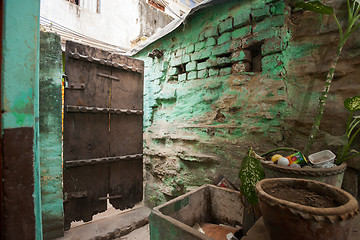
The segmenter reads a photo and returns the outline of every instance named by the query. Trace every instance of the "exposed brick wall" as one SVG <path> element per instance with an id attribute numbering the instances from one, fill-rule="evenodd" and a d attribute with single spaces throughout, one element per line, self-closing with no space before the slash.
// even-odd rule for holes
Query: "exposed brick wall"
<path id="1" fill-rule="evenodd" d="M 190 17 L 176 30 L 142 50 L 136 57 L 145 61 L 144 144 L 146 179 L 146 198 L 149 204 L 158 204 L 205 183 L 212 182 L 220 172 L 238 185 L 237 175 L 242 158 L 250 147 L 261 153 L 278 146 L 290 146 L 302 149 L 309 133 L 317 102 L 317 92 L 321 87 L 321 80 L 327 68 L 321 64 L 324 56 L 319 53 L 328 47 L 325 43 L 330 35 L 334 39 L 334 30 L 326 31 L 322 29 L 327 37 L 322 36 L 310 21 L 319 22 L 319 16 L 305 14 L 305 21 L 314 32 L 306 32 L 296 21 L 302 22 L 303 12 L 293 14 L 291 8 L 281 0 L 258 0 L 254 1 L 232 1 L 200 10 Z M 349 75 L 349 71 L 345 69 L 343 75 L 350 79 L 345 88 L 351 90 L 351 82 L 355 84 L 354 75 Z M 338 113 L 344 113 L 338 97 L 331 95 L 329 103 L 337 102 Z M 314 89 L 310 79 L 322 68 L 322 75 L 315 80 L 319 87 Z M 151 58 L 147 54 L 155 49 L 162 51 L 164 56 Z M 333 120 L 325 119 L 325 130 Z M 298 37 L 299 32 L 303 32 L 304 37 Z M 313 69 L 309 74 L 303 69 Z M 308 66 L 316 62 L 316 67 Z M 318 42 L 319 36 L 324 42 Z M 353 58 L 359 57 L 357 52 Z"/>

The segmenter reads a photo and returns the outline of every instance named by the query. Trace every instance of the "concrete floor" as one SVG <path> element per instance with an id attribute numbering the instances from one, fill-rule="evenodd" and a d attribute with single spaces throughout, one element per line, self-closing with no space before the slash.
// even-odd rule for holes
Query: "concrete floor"
<path id="1" fill-rule="evenodd" d="M 148 224 L 144 226 L 135 230 L 129 234 L 119 238 L 114 239 L 117 240 L 150 240 L 149 225 L 150 224 Z"/>
<path id="2" fill-rule="evenodd" d="M 148 227 L 148 217 L 151 211 L 149 208 L 143 205 L 139 205 L 134 208 L 128 210 L 122 211 L 111 209 L 100 215 L 94 216 L 93 221 L 85 223 L 79 222 L 72 223 L 70 230 L 65 232 L 65 236 L 57 239 L 58 240 L 85 240 L 94 239 L 99 240 L 124 239 L 133 240 L 140 239 L 149 240 L 150 238 Z"/>

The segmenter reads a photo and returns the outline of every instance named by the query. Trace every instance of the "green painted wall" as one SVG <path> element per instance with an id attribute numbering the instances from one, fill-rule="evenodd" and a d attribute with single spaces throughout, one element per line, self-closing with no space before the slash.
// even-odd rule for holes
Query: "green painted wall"
<path id="1" fill-rule="evenodd" d="M 331 62 L 335 53 L 338 39 L 338 30 L 333 17 L 324 15 L 320 17 L 318 14 L 307 12 L 293 12 L 288 23 L 288 30 L 291 40 L 284 54 L 286 70 L 286 81 L 287 91 L 292 109 L 292 114 L 286 119 L 286 128 L 290 130 L 286 132 L 285 137 L 288 145 L 304 147 L 318 106 L 318 99 L 324 87 L 324 82 Z M 344 47 L 335 72 L 335 77 L 331 87 L 329 95 L 317 140 L 314 145 L 312 152 L 322 149 L 330 149 L 337 154 L 337 148 L 327 146 L 324 140 L 324 135 L 328 133 L 339 136 L 344 134 L 347 119 L 349 112 L 343 107 L 343 102 L 346 98 L 359 95 L 360 83 L 358 77 L 360 73 L 360 41 L 359 39 L 360 31 L 358 28 L 352 35 Z M 346 1 L 341 0 L 329 1 L 331 0 L 321 2 L 331 5 L 334 9 L 343 27 L 347 21 L 347 14 Z"/>
<path id="2" fill-rule="evenodd" d="M 205 183 L 211 183 L 220 172 L 234 182 L 238 183 L 237 175 L 241 160 L 248 147 L 252 146 L 261 152 L 283 143 L 283 121 L 289 113 L 288 98 L 285 91 L 283 50 L 287 47 L 288 37 L 286 33 L 286 18 L 287 8 L 283 1 L 257 1 L 229 1 L 220 5 L 208 7 L 197 12 L 186 20 L 185 25 L 150 45 L 135 56 L 145 61 L 144 120 L 145 131 L 144 136 L 144 147 L 147 185 L 145 195 L 150 205 L 156 205 Z M 148 53 L 157 48 L 164 51 L 164 55 L 161 59 L 147 57 Z M 262 72 L 256 72 L 257 65 L 262 65 Z"/>
<path id="3" fill-rule="evenodd" d="M 305 145 L 317 104 L 317 99 L 326 75 L 327 65 L 336 44 L 336 23 L 326 16 L 321 20 L 318 15 L 306 12 L 291 12 L 291 8 L 283 0 L 270 0 L 238 1 L 234 0 L 200 10 L 188 18 L 178 29 L 153 43 L 134 56 L 145 61 L 144 112 L 144 146 L 146 177 L 145 195 L 149 205 L 156 205 L 203 184 L 212 182 L 220 172 L 239 185 L 237 174 L 242 158 L 250 146 L 260 153 L 279 146 L 290 146 L 302 149 Z M 359 41 L 354 37 L 338 67 L 341 81 L 335 83 L 329 101 L 329 106 L 322 124 L 322 130 L 338 133 L 344 128 L 342 119 L 346 119 L 342 105 L 342 100 L 356 93 L 360 83 L 356 79 L 356 65 L 359 61 Z M 163 50 L 164 56 L 160 58 L 152 58 L 147 55 L 155 49 Z M 324 141 L 320 139 L 312 151 L 325 148 Z M 345 10 L 341 7 L 342 1 L 331 1 L 336 9 Z M 256 70 L 261 64 L 261 71 Z"/>
<path id="4" fill-rule="evenodd" d="M 64 219 L 63 204 L 62 177 L 62 94 L 61 90 L 62 84 L 62 53 L 60 36 L 53 33 L 44 32 L 40 32 L 40 74 L 39 78 L 40 84 L 40 103 L 39 107 L 40 117 L 40 158 L 41 180 L 42 219 L 43 223 L 43 231 L 44 239 L 54 239 L 52 238 L 63 236 L 63 223 Z"/>
<path id="5" fill-rule="evenodd" d="M 4 0 L 4 24 L 3 47 L 2 86 L 2 133 L 7 129 L 23 128 L 28 127 L 33 128 L 34 132 L 33 160 L 34 186 L 33 199 L 35 208 L 34 212 L 36 224 L 36 239 L 42 239 L 41 212 L 40 185 L 38 133 L 38 122 L 39 118 L 38 114 L 39 94 L 38 84 L 39 64 L 39 23 L 40 1 L 36 0 L 29 1 L 27 0 L 14 1 L 10 0 Z"/>

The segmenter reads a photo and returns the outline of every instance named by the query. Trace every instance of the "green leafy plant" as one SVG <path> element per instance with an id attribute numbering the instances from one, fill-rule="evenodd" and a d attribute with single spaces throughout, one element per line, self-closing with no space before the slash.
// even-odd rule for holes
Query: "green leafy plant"
<path id="1" fill-rule="evenodd" d="M 251 148 L 249 151 L 248 156 L 244 157 L 242 161 L 239 174 L 239 178 L 241 182 L 240 190 L 250 204 L 252 205 L 256 204 L 258 200 L 257 197 L 255 190 L 255 186 L 257 182 L 265 178 L 265 174 L 262 166 L 259 160 L 253 156 L 255 154 Z"/>
<path id="2" fill-rule="evenodd" d="M 338 19 L 332 7 L 323 4 L 319 1 L 300 2 L 295 5 L 300 9 L 312 11 L 321 14 L 325 14 L 333 16 L 337 24 L 339 31 L 339 38 L 336 53 L 333 60 L 331 64 L 326 78 L 325 85 L 324 89 L 319 99 L 319 105 L 317 114 L 315 118 L 307 144 L 304 151 L 307 156 L 314 142 L 315 137 L 319 131 L 320 123 L 325 109 L 325 105 L 334 75 L 335 69 L 343 48 L 346 42 L 349 38 L 352 33 L 360 26 L 360 0 L 347 0 L 348 21 L 346 27 L 343 28 L 340 24 Z"/>
<path id="3" fill-rule="evenodd" d="M 330 145 L 339 146 L 339 150 L 337 156 L 336 164 L 340 164 L 349 160 L 357 156 L 360 156 L 360 152 L 352 148 L 353 143 L 355 139 L 360 132 L 360 116 L 354 116 L 355 112 L 360 111 L 360 95 L 358 96 L 348 98 L 344 101 L 344 105 L 346 109 L 350 111 L 349 118 L 347 122 L 345 134 L 342 136 L 336 136 L 326 135 L 326 142 Z"/>
<path id="4" fill-rule="evenodd" d="M 323 4 L 319 1 L 306 1 L 300 0 L 296 5 L 296 7 L 322 14 L 333 15 L 339 30 L 339 39 L 336 53 L 330 66 L 326 79 L 324 89 L 319 99 L 319 105 L 316 117 L 315 117 L 309 138 L 304 151 L 305 155 L 308 155 L 310 149 L 319 130 L 321 120 L 325 109 L 325 105 L 334 75 L 336 66 L 341 54 L 343 47 L 350 36 L 360 25 L 360 0 L 347 0 L 348 20 L 347 25 L 343 28 L 340 24 L 338 19 L 332 7 Z M 250 149 L 249 154 L 243 160 L 240 169 L 239 176 L 241 183 L 241 192 L 252 206 L 257 203 L 257 197 L 255 191 L 255 186 L 258 181 L 262 180 L 265 176 L 263 168 L 259 160 L 261 157 L 277 151 L 293 151 L 297 152 L 298 150 L 290 148 L 276 148 L 260 156 Z M 341 151 L 345 157 L 338 161 L 345 161 L 358 155 L 358 153 L 352 154 L 354 151 L 349 149 L 360 130 L 355 131 L 355 127 L 359 124 L 359 116 L 353 117 L 354 111 L 347 108 L 351 112 L 347 129 L 347 138 L 343 137 L 347 142 L 342 141 L 338 138 L 333 140 L 340 142 L 342 147 L 339 151 Z M 358 102 L 349 99 L 345 104 L 345 106 L 357 106 Z"/>
<path id="5" fill-rule="evenodd" d="M 247 200 L 251 205 L 255 205 L 258 201 L 257 196 L 255 190 L 255 186 L 257 182 L 265 178 L 264 170 L 260 161 L 259 160 L 273 152 L 284 151 L 289 151 L 298 152 L 298 150 L 293 148 L 277 148 L 267 152 L 261 156 L 255 153 L 251 147 L 247 156 L 243 158 L 240 169 L 239 174 L 239 178 L 241 183 L 240 190 Z"/>

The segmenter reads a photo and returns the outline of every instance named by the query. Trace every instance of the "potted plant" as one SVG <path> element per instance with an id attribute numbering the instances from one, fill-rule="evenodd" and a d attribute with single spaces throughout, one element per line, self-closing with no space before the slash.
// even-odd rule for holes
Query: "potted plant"
<path id="1" fill-rule="evenodd" d="M 272 240 L 285 240 L 289 239 L 296 240 L 337 240 L 341 239 L 346 240 L 350 234 L 354 217 L 358 214 L 358 204 L 355 198 L 350 194 L 345 191 L 330 185 L 310 180 L 287 178 L 275 178 L 271 179 L 265 179 L 257 183 L 256 187 L 256 191 L 259 198 L 259 203 L 265 226 Z"/>
<path id="2" fill-rule="evenodd" d="M 352 136 L 348 137 L 347 144 L 343 145 L 341 152 L 341 156 L 337 162 L 339 166 L 329 169 L 292 169 L 275 165 L 268 164 L 261 161 L 262 157 L 258 155 L 251 149 L 248 155 L 243 160 L 240 169 L 239 176 L 241 184 L 240 190 L 245 197 L 248 203 L 256 208 L 257 204 L 257 197 L 255 191 L 255 187 L 256 183 L 265 177 L 265 174 L 269 174 L 273 167 L 278 171 L 283 173 L 282 176 L 304 178 L 304 174 L 310 179 L 314 179 L 330 183 L 336 186 L 341 186 L 342 179 L 346 166 L 344 162 L 350 158 L 349 154 L 353 157 L 359 154 L 352 154 L 350 147 L 358 131 L 353 132 L 358 122 L 356 116 L 355 120 L 351 120 L 348 124 L 347 134 Z M 308 142 L 303 152 L 307 155 L 313 144 L 316 136 L 319 130 L 320 124 L 324 111 L 327 98 L 334 75 L 335 69 L 343 47 L 351 34 L 360 26 L 360 0 L 347 0 L 348 14 L 348 25 L 343 29 L 338 20 L 332 7 L 324 5 L 319 1 L 313 1 L 309 2 L 299 1 L 296 6 L 304 10 L 308 10 L 322 14 L 328 14 L 333 15 L 339 29 L 339 40 L 336 53 L 329 69 L 326 79 L 324 89 L 319 100 L 319 107 L 310 133 Z M 277 148 L 262 155 L 267 155 L 273 152 L 282 150 L 291 151 L 299 151 L 295 149 L 283 148 Z M 330 180 L 323 179 L 322 175 L 334 175 Z M 348 104 L 350 100 L 345 100 L 345 108 Z M 357 106 L 354 102 L 352 101 L 353 106 Z M 352 114 L 356 110 L 350 110 Z M 277 177 L 275 175 L 271 177 Z"/>

